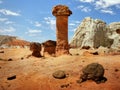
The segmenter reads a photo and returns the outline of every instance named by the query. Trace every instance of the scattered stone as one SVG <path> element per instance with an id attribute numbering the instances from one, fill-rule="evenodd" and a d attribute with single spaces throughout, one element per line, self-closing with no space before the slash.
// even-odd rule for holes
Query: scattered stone
<path id="1" fill-rule="evenodd" d="M 84 60 L 81 62 L 86 62 Z"/>
<path id="2" fill-rule="evenodd" d="M 77 56 L 79 56 L 79 53 L 74 54 Z"/>
<path id="3" fill-rule="evenodd" d="M 11 80 L 16 79 L 16 75 L 15 75 L 8 77 L 7 80 Z"/>
<path id="4" fill-rule="evenodd" d="M 97 52 L 95 52 L 90 53 L 94 55 L 98 55 L 100 54 L 96 51 Z"/>
<path id="5" fill-rule="evenodd" d="M 61 70 L 57 70 L 59 71 L 56 71 L 51 75 L 55 78 L 60 79 L 64 79 L 66 76 L 65 72 Z"/>
<path id="6" fill-rule="evenodd" d="M 119 70 L 120 69 L 115 69 L 115 72 L 118 72 Z"/>
<path id="7" fill-rule="evenodd" d="M 68 84 L 63 84 L 65 85 L 61 85 L 61 88 L 66 88 L 70 85 Z"/>
<path id="8" fill-rule="evenodd" d="M 1 66 L 0 69 L 2 68 Z"/>
<path id="9" fill-rule="evenodd" d="M 91 48 L 90 46 L 83 46 L 82 49 L 87 49 L 87 50 Z"/>
<path id="10" fill-rule="evenodd" d="M 13 61 L 13 59 L 9 58 L 8 61 Z"/>
<path id="11" fill-rule="evenodd" d="M 4 53 L 4 51 L 0 51 L 0 53 Z"/>
<path id="12" fill-rule="evenodd" d="M 21 57 L 21 61 L 22 60 L 25 58 Z"/>
<path id="13" fill-rule="evenodd" d="M 107 70 L 109 69 L 104 69 Z"/>
<path id="14" fill-rule="evenodd" d="M 83 82 L 87 80 L 92 80 L 96 82 L 97 84 L 105 82 L 107 80 L 104 76 L 103 78 L 104 74 L 104 70 L 103 66 L 97 63 L 93 63 L 89 64 L 82 69 L 83 74 L 80 76 L 80 80 L 77 81 L 77 83 L 79 83 Z"/>

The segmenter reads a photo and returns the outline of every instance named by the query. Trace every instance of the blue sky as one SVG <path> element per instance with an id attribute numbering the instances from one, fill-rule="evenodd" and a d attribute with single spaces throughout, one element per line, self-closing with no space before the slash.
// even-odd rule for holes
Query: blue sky
<path id="1" fill-rule="evenodd" d="M 112 22 L 120 22 L 120 0 L 0 0 L 0 35 L 8 35 L 17 36 L 22 39 L 24 39 L 30 41 L 42 42 L 48 40 L 48 39 L 55 40 L 56 40 L 56 37 L 55 18 L 52 14 L 52 10 L 53 6 L 60 4 L 67 5 L 73 13 L 70 17 L 69 15 L 69 39 L 71 39 L 74 33 L 75 29 L 85 17 L 91 17 L 95 19 L 99 19 L 103 20 L 108 24 Z"/>

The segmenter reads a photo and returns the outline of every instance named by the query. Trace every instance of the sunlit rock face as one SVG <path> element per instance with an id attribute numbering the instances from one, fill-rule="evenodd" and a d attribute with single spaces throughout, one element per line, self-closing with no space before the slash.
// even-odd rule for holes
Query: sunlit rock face
<path id="1" fill-rule="evenodd" d="M 109 30 L 108 34 L 109 38 L 113 39 L 113 43 L 111 47 L 111 48 L 115 49 L 119 49 L 120 51 L 120 22 L 114 22 L 108 25 Z"/>
<path id="2" fill-rule="evenodd" d="M 57 40 L 56 44 L 57 42 L 56 51 L 56 56 L 67 54 L 69 54 L 69 50 L 68 39 L 68 15 L 69 17 L 72 13 L 72 12 L 67 6 L 63 5 L 58 5 L 54 7 L 53 6 L 52 13 L 56 18 L 56 34 Z"/>
<path id="3" fill-rule="evenodd" d="M 80 47 L 80 48 L 84 47 L 88 47 L 88 46 L 92 48 L 99 48 L 101 46 L 110 48 L 113 43 L 114 40 L 111 38 L 109 38 L 109 34 L 108 33 L 109 29 L 105 22 L 101 20 L 97 19 L 93 19 L 89 17 L 86 17 L 77 28 L 73 37 L 71 41 L 70 42 L 70 47 Z"/>

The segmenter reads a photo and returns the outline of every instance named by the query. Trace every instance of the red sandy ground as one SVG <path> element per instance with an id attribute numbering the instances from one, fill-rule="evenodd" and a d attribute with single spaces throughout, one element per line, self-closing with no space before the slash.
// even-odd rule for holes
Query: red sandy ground
<path id="1" fill-rule="evenodd" d="M 4 53 L 0 53 L 0 90 L 120 90 L 120 55 L 93 55 L 86 53 L 84 55 L 80 54 L 81 55 L 74 54 L 80 52 L 78 53 L 85 52 L 82 50 L 75 50 L 71 50 L 72 56 L 68 55 L 61 56 L 57 57 L 50 57 L 36 58 L 31 56 L 31 57 L 28 58 L 26 57 L 32 53 L 27 49 L 1 49 L 0 51 L 4 51 Z M 105 69 L 105 73 L 104 75 L 107 79 L 107 81 L 105 83 L 97 84 L 93 81 L 90 80 L 79 84 L 75 81 L 79 80 L 80 74 L 83 72 L 81 71 L 84 66 L 94 62 L 98 62 L 96 63 L 102 64 Z M 57 79 L 53 78 L 52 73 L 57 70 L 63 70 L 66 72 L 67 76 L 65 79 Z M 11 75 L 16 75 L 16 79 L 11 80 L 7 80 L 7 77 L 13 76 Z M 10 57 L 12 60 L 13 61 L 7 61 Z M 65 85 L 68 87 L 61 87 Z M 20 59 L 23 58 L 25 59 Z"/>

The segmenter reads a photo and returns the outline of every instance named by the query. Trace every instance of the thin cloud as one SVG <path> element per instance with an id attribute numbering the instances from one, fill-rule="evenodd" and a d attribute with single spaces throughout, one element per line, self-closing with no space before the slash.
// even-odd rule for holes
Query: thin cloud
<path id="1" fill-rule="evenodd" d="M 20 14 L 16 12 L 11 11 L 6 9 L 0 9 L 0 13 L 5 14 L 3 15 L 15 16 L 20 16 Z"/>
<path id="2" fill-rule="evenodd" d="M 104 9 L 100 11 L 103 13 L 105 13 L 113 15 L 115 14 L 112 10 L 108 9 Z"/>
<path id="3" fill-rule="evenodd" d="M 4 24 L 8 24 L 6 25 L 10 24 L 14 24 L 15 22 L 7 20 L 9 19 L 7 18 L 0 18 L 0 22 Z"/>
<path id="4" fill-rule="evenodd" d="M 29 36 L 37 36 L 43 31 L 35 29 L 34 29 L 30 29 L 26 32 L 24 33 L 27 34 Z"/>
<path id="5" fill-rule="evenodd" d="M 8 34 L 12 33 L 16 31 L 15 28 L 10 26 L 11 27 L 4 28 L 0 28 L 0 33 L 3 34 Z"/>
<path id="6" fill-rule="evenodd" d="M 86 7 L 82 5 L 78 6 L 77 9 L 79 9 L 84 12 L 90 12 L 92 10 L 88 7 Z"/>
<path id="7" fill-rule="evenodd" d="M 78 1 L 90 3 L 95 1 L 93 0 L 80 0 Z"/>
<path id="8" fill-rule="evenodd" d="M 43 25 L 38 21 L 33 21 L 28 19 L 25 21 L 27 21 L 31 24 L 36 27 L 41 27 Z"/>
<path id="9" fill-rule="evenodd" d="M 120 4 L 120 0 L 99 0 L 95 2 L 96 7 L 99 8 L 107 8 L 113 6 L 119 5 Z"/>
<path id="10" fill-rule="evenodd" d="M 36 27 L 41 27 L 43 25 L 39 22 L 37 21 L 34 23 Z"/>
<path id="11" fill-rule="evenodd" d="M 7 18 L 0 18 L 0 22 L 4 22 L 8 20 Z"/>
<path id="12" fill-rule="evenodd" d="M 80 23 L 80 21 L 72 20 L 74 21 L 70 21 L 69 26 L 69 31 L 74 32 Z"/>
<path id="13" fill-rule="evenodd" d="M 95 7 L 95 10 L 97 10 L 100 11 L 101 13 L 107 13 L 113 15 L 115 14 L 115 12 L 113 12 L 113 8 L 111 9 L 111 7 L 113 7 L 114 6 L 115 8 L 120 9 L 120 0 L 79 0 L 79 2 L 83 2 L 83 3 L 89 3 Z M 82 9 L 83 7 L 81 7 L 82 10 L 87 12 L 87 9 L 86 8 L 85 9 Z M 79 7 L 80 8 L 80 7 Z"/>
<path id="14" fill-rule="evenodd" d="M 11 21 L 6 21 L 5 24 L 15 24 L 15 22 Z"/>
<path id="15" fill-rule="evenodd" d="M 71 26 L 75 26 L 75 23 L 70 23 L 69 25 Z"/>
<path id="16" fill-rule="evenodd" d="M 53 18 L 49 17 L 45 17 L 44 19 L 46 23 L 47 24 L 48 24 L 51 29 L 51 30 L 55 30 L 55 28 L 56 20 Z"/>

